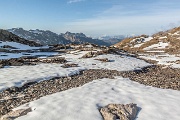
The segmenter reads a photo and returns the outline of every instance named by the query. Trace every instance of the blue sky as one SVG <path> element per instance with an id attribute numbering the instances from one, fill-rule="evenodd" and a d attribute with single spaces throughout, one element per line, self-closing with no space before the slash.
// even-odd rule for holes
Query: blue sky
<path id="1" fill-rule="evenodd" d="M 27 30 L 32 29 L 37 29 L 50 30 L 57 33 L 60 33 L 68 31 L 73 32 L 82 32 L 88 35 L 94 36 L 107 35 L 115 35 L 122 34 L 126 35 L 133 34 L 150 34 L 154 33 L 158 31 L 167 29 L 171 27 L 180 26 L 180 0 L 0 0 L 0 28 L 7 29 L 17 27 L 21 27 Z"/>

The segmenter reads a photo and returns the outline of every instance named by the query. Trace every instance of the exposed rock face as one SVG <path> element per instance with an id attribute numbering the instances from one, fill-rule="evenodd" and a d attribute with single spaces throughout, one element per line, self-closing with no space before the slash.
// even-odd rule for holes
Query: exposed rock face
<path id="1" fill-rule="evenodd" d="M 104 40 L 94 39 L 90 37 L 87 37 L 85 34 L 81 33 L 76 33 L 66 32 L 65 34 L 61 33 L 62 36 L 66 39 L 74 43 L 82 44 L 83 43 L 93 43 L 99 45 L 109 46 L 110 44 L 106 42 L 102 41 Z"/>
<path id="2" fill-rule="evenodd" d="M 42 46 L 42 45 L 33 41 L 30 41 L 23 38 L 21 38 L 18 36 L 12 33 L 5 30 L 0 29 L 0 40 L 3 41 L 15 42 L 27 45 L 32 46 L 33 46 L 37 47 Z"/>
<path id="3" fill-rule="evenodd" d="M 123 120 L 134 120 L 136 117 L 138 110 L 138 108 L 136 104 L 130 103 L 132 104 L 125 104 L 127 105 L 119 104 L 110 104 L 100 109 L 100 113 L 101 113 L 104 119 L 105 120 L 114 120 L 118 119 Z"/>
<path id="4" fill-rule="evenodd" d="M 9 113 L 3 116 L 2 116 L 0 120 L 13 120 L 21 116 L 23 116 L 27 114 L 27 113 L 32 111 L 32 109 L 30 108 L 26 108 L 28 109 L 21 109 L 9 112 Z"/>

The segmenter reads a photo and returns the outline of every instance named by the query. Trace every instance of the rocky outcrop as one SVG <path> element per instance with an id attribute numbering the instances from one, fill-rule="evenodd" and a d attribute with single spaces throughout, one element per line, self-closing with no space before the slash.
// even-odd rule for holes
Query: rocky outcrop
<path id="1" fill-rule="evenodd" d="M 110 104 L 100 109 L 100 113 L 101 113 L 104 119 L 105 120 L 114 120 L 118 119 L 123 120 L 134 120 L 136 117 L 138 110 L 138 108 L 136 104 L 130 103 L 132 104 L 125 104 L 127 105 L 121 104 Z"/>
<path id="2" fill-rule="evenodd" d="M 0 118 L 0 120 L 13 120 L 19 117 L 23 116 L 32 111 L 32 109 L 31 108 L 27 108 L 25 109 L 21 109 L 12 111 L 5 115 Z"/>

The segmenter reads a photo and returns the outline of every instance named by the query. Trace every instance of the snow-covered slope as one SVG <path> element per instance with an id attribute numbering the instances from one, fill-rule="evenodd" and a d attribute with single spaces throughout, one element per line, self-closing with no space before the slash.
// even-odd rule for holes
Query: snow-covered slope
<path id="1" fill-rule="evenodd" d="M 28 45 L 23 44 L 15 42 L 11 42 L 5 41 L 7 42 L 1 41 L 0 42 L 0 48 L 8 49 L 15 50 L 30 50 L 43 48 L 46 46 L 42 47 L 32 47 Z M 8 47 L 9 45 L 9 49 Z"/>
<path id="2" fill-rule="evenodd" d="M 180 27 L 178 27 L 167 31 L 161 32 L 159 32 L 151 36 L 143 35 L 135 37 L 129 38 L 124 39 L 123 41 L 116 44 L 114 46 L 128 51 L 131 52 L 145 52 L 152 51 L 157 52 L 155 51 L 160 51 L 172 54 L 180 53 Z"/>
<path id="3" fill-rule="evenodd" d="M 57 53 L 44 52 L 40 52 L 40 49 L 46 49 L 50 48 L 47 46 L 43 46 L 40 44 L 33 41 L 30 41 L 23 38 L 21 38 L 16 35 L 9 32 L 5 30 L 0 30 L 0 62 L 3 59 L 18 58 L 24 56 L 31 56 L 42 55 L 44 56 L 56 54 Z"/>
<path id="4" fill-rule="evenodd" d="M 4 59 L 17 58 L 24 56 L 46 56 L 55 55 L 58 53 L 56 52 L 39 52 L 39 49 L 45 49 L 49 48 L 48 46 L 34 47 L 27 45 L 16 42 L 0 41 L 0 61 Z"/>

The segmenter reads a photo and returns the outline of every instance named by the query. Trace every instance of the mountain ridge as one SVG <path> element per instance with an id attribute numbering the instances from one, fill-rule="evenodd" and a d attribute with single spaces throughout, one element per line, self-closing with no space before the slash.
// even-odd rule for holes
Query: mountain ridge
<path id="1" fill-rule="evenodd" d="M 28 40 L 32 40 L 39 43 L 44 45 L 55 44 L 66 44 L 75 43 L 79 44 L 86 43 L 91 43 L 104 46 L 110 46 L 111 44 L 102 40 L 96 39 L 90 38 L 92 37 L 88 37 L 83 33 L 72 33 L 67 31 L 66 33 L 62 33 L 58 34 L 50 31 L 48 30 L 38 30 L 40 29 L 32 30 L 25 30 L 22 28 L 11 28 L 13 29 L 8 29 L 8 31 L 19 36 Z"/>

